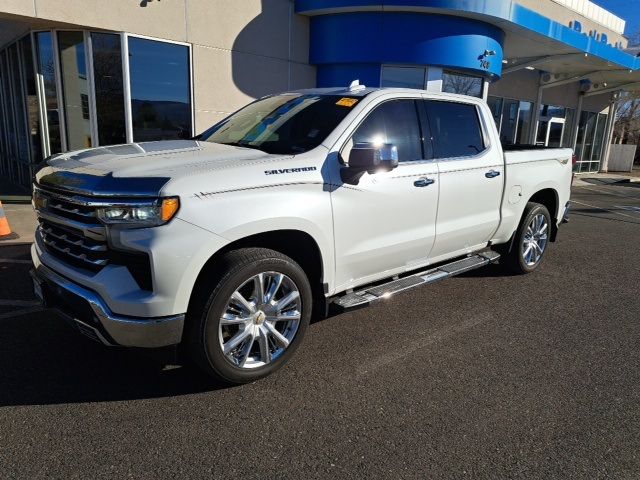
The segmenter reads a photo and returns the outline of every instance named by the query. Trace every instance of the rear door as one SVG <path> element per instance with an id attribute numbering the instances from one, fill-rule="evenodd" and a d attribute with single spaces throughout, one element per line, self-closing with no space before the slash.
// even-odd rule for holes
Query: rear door
<path id="1" fill-rule="evenodd" d="M 355 142 L 392 143 L 398 148 L 399 166 L 390 172 L 365 173 L 355 185 L 343 184 L 339 173 L 344 166 L 336 162 L 336 168 L 332 173 L 333 183 L 339 185 L 332 193 L 332 202 L 334 221 L 337 288 L 348 288 L 427 264 L 429 254 L 435 240 L 435 225 L 438 203 L 438 178 L 437 165 L 431 159 L 430 137 L 424 130 L 425 121 L 420 96 L 415 97 L 385 100 L 373 107 L 352 131 L 338 142 L 337 148 L 344 163 L 348 161 L 350 150 Z"/>
<path id="2" fill-rule="evenodd" d="M 469 252 L 488 242 L 500 224 L 500 209 L 504 178 L 504 163 L 501 149 L 491 143 L 487 128 L 483 123 L 478 104 L 455 101 L 425 100 L 425 104 L 433 141 L 434 157 L 438 165 L 440 185 L 439 206 L 436 225 L 436 238 L 431 257 L 435 262 L 441 257 Z"/>

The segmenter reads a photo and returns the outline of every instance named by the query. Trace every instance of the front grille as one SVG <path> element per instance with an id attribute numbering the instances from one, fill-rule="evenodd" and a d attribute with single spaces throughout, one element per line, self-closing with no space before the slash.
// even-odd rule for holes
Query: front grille
<path id="1" fill-rule="evenodd" d="M 150 257 L 144 253 L 125 252 L 113 249 L 108 245 L 106 228 L 99 221 L 96 215 L 97 208 L 109 203 L 108 199 L 81 196 L 35 187 L 34 194 L 34 203 L 38 216 L 39 230 L 45 250 L 59 260 L 71 266 L 96 273 L 108 265 L 121 265 L 127 268 L 140 288 L 144 290 L 152 290 Z"/>
<path id="2" fill-rule="evenodd" d="M 41 236 L 44 244 L 50 253 L 60 259 L 75 266 L 96 272 L 109 263 L 108 247 L 106 242 L 90 239 L 84 236 L 83 232 L 39 218 L 39 225 Z"/>

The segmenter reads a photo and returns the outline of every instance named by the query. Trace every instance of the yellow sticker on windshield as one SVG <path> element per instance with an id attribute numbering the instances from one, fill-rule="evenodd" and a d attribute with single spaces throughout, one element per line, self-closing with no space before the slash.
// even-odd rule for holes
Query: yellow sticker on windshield
<path id="1" fill-rule="evenodd" d="M 353 107 L 358 101 L 357 99 L 351 98 L 347 98 L 345 97 L 336 102 L 336 105 L 341 106 L 349 107 Z"/>

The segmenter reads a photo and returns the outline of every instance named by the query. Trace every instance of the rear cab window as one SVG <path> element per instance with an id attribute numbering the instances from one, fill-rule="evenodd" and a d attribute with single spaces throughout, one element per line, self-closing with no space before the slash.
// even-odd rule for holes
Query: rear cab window
<path id="1" fill-rule="evenodd" d="M 475 156 L 483 152 L 488 147 L 485 143 L 477 106 L 473 104 L 446 101 L 426 100 L 425 103 L 432 140 L 435 159 L 468 157 Z"/>

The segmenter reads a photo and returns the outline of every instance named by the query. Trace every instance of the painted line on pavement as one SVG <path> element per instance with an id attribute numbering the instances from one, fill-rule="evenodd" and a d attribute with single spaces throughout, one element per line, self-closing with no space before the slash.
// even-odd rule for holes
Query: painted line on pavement
<path id="1" fill-rule="evenodd" d="M 580 187 L 578 188 L 583 188 L 584 190 L 591 191 L 596 193 L 614 196 L 634 199 L 636 200 L 640 200 L 640 196 L 630 195 L 620 194 L 622 193 L 611 192 L 604 190 L 597 189 L 593 187 Z"/>
<path id="2" fill-rule="evenodd" d="M 610 209 L 580 202 L 575 200 L 571 200 L 572 205 L 573 203 L 577 204 L 604 211 L 606 212 L 615 214 L 636 220 L 639 219 L 636 217 L 631 215 L 627 215 Z"/>

